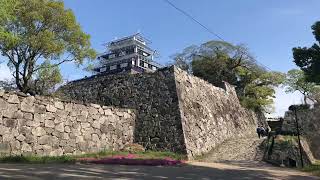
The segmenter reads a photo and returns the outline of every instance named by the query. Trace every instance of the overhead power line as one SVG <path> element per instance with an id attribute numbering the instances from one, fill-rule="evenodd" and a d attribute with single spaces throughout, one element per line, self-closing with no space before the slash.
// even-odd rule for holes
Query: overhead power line
<path id="1" fill-rule="evenodd" d="M 213 35 L 219 39 L 223 41 L 226 41 L 223 38 L 216 33 L 214 32 L 209 28 L 203 24 L 189 13 L 186 11 L 178 7 L 170 1 L 168 0 L 163 0 L 164 2 L 168 4 L 181 13 L 199 25 L 203 28 L 208 32 Z M 263 64 L 256 60 L 256 62 L 265 68 L 271 71 L 272 71 L 269 67 Z"/>
<path id="2" fill-rule="evenodd" d="M 193 21 L 198 24 L 211 34 L 218 38 L 219 39 L 223 41 L 226 41 L 216 33 L 214 32 L 209 28 L 203 24 L 195 18 L 190 14 L 184 10 L 178 7 L 174 4 L 168 0 L 162 0 L 165 2 L 183 14 L 189 18 Z"/>

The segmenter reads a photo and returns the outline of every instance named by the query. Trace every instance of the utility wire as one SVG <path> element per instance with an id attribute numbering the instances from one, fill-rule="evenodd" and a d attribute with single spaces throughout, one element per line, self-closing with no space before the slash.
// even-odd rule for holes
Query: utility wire
<path id="1" fill-rule="evenodd" d="M 190 14 L 182 9 L 178 7 L 174 4 L 168 0 L 162 0 L 180 12 L 189 18 L 193 21 L 198 24 L 202 27 L 207 31 L 215 36 L 219 39 L 223 41 L 225 41 L 224 39 L 219 36 L 219 35 L 215 33 L 206 26 L 196 19 Z"/>
<path id="2" fill-rule="evenodd" d="M 205 30 L 219 39 L 223 41 L 226 41 L 223 38 L 216 33 L 214 32 L 209 28 L 203 24 L 198 20 L 190 14 L 184 10 L 178 7 L 170 1 L 168 0 L 163 0 L 163 1 L 171 6 L 175 9 L 182 13 L 182 14 L 186 16 L 199 25 L 205 29 Z M 265 65 L 261 63 L 256 60 L 255 60 L 256 62 L 265 68 L 271 71 L 273 71 L 270 68 Z"/>

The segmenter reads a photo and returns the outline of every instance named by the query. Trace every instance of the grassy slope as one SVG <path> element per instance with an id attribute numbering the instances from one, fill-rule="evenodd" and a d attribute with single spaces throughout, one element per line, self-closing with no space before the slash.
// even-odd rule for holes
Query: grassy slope
<path id="1" fill-rule="evenodd" d="M 317 161 L 315 164 L 308 166 L 302 169 L 303 171 L 312 173 L 313 174 L 320 177 L 320 161 Z"/>
<path id="2" fill-rule="evenodd" d="M 73 163 L 77 162 L 78 157 L 79 158 L 102 158 L 109 157 L 117 155 L 125 155 L 131 154 L 128 152 L 116 151 L 101 151 L 103 152 L 96 153 L 86 154 L 75 156 L 69 155 L 71 156 L 60 156 L 56 157 L 42 156 L 44 157 L 36 156 L 12 156 L 0 157 L 0 163 Z M 138 159 L 158 159 L 171 158 L 175 160 L 182 160 L 186 159 L 185 155 L 178 154 L 170 152 L 165 152 L 145 151 L 147 152 L 143 152 L 131 153 L 132 154 L 138 155 Z"/>

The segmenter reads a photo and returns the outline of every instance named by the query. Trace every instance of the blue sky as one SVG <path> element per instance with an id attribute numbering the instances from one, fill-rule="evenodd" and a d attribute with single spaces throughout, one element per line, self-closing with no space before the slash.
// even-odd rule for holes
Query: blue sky
<path id="1" fill-rule="evenodd" d="M 227 0 L 222 1 L 214 0 L 170 0 L 178 6 L 189 12 L 207 26 L 226 40 L 235 44 L 242 43 L 246 44 L 258 60 L 272 69 L 284 72 L 294 67 L 291 50 L 293 46 L 305 45 L 309 45 L 313 42 L 313 38 L 310 27 L 316 20 L 320 20 L 320 15 L 319 10 L 320 4 L 320 0 L 308 0 L 308 2 L 300 0 L 270 0 L 266 1 L 258 0 L 247 0 L 243 1 Z M 66 6 L 74 10 L 78 20 L 82 26 L 85 32 L 89 33 L 92 37 L 92 44 L 95 49 L 100 52 L 104 51 L 102 44 L 115 38 L 131 34 L 140 31 L 149 39 L 153 42 L 152 47 L 161 53 L 160 63 L 164 63 L 169 60 L 169 56 L 192 44 L 199 44 L 216 38 L 207 32 L 171 7 L 162 0 L 137 0 L 133 1 L 125 0 L 99 0 L 83 1 L 65 0 Z"/>
<path id="2" fill-rule="evenodd" d="M 257 60 L 273 70 L 284 72 L 296 67 L 292 61 L 292 55 L 291 48 L 297 46 L 310 46 L 314 41 L 310 27 L 315 21 L 320 20 L 320 15 L 319 10 L 320 4 L 320 0 L 310 0 L 306 1 L 300 0 L 240 0 L 170 0 L 179 7 L 187 11 L 227 41 L 236 44 L 243 43 L 248 47 Z M 93 48 L 100 52 L 105 52 L 103 44 L 118 37 L 129 35 L 139 31 L 152 41 L 151 46 L 158 51 L 161 55 L 158 62 L 165 64 L 170 60 L 170 56 L 188 46 L 194 44 L 199 44 L 216 38 L 215 37 L 167 4 L 162 0 L 95 0 L 85 1 L 65 0 L 66 7 L 73 10 L 84 31 L 91 35 L 91 40 Z M 86 73 L 70 64 L 62 66 L 62 71 L 66 79 L 76 79 L 82 77 Z M 1 66 L 0 76 L 4 76 L 8 72 Z M 287 100 L 291 101 L 294 96 L 288 95 Z M 286 96 L 280 94 L 281 97 Z"/>

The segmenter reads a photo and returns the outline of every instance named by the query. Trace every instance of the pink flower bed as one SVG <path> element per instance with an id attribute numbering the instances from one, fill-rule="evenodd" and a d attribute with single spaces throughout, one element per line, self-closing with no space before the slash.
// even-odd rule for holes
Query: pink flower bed
<path id="1" fill-rule="evenodd" d="M 103 158 L 99 159 L 95 158 L 83 158 L 77 159 L 81 162 L 91 163 L 98 164 L 106 164 L 125 165 L 137 165 L 156 166 L 171 166 L 183 164 L 183 161 L 171 159 L 172 158 L 156 159 L 137 159 L 140 158 L 133 154 L 128 154 L 130 155 L 124 156 L 118 155 L 110 157 Z"/>

